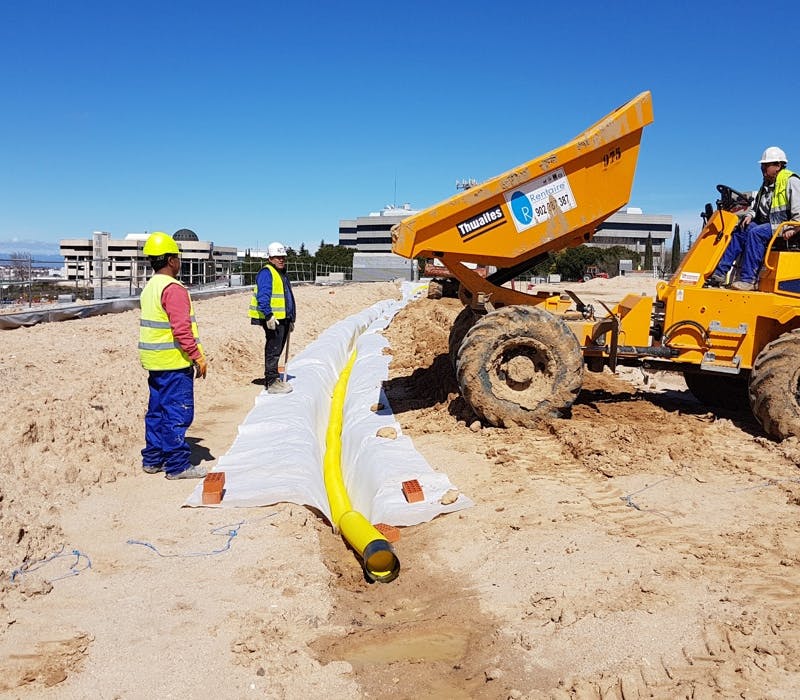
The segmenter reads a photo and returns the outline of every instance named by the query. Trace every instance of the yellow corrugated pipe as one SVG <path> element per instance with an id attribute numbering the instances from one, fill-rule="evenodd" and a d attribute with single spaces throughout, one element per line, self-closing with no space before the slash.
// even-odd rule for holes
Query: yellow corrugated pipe
<path id="1" fill-rule="evenodd" d="M 393 581 L 399 574 L 400 566 L 399 561 L 390 543 L 362 514 L 353 510 L 344 483 L 341 470 L 341 439 L 344 403 L 349 379 L 356 357 L 355 350 L 334 387 L 329 421 L 326 436 L 326 450 L 323 463 L 324 480 L 330 507 L 333 526 L 356 551 L 362 558 L 366 574 L 372 580 L 382 582 Z"/>

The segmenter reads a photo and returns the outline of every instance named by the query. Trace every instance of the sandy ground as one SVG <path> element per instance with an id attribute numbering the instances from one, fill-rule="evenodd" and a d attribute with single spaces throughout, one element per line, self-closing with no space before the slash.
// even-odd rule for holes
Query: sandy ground
<path id="1" fill-rule="evenodd" d="M 0 693 L 15 698 L 353 697 L 438 698 L 796 698 L 800 684 L 800 628 L 796 601 L 800 582 L 800 447 L 795 439 L 778 443 L 766 439 L 748 414 L 710 411 L 692 399 L 681 379 L 621 368 L 619 375 L 589 373 L 571 416 L 533 430 L 481 427 L 460 397 L 447 360 L 448 327 L 460 308 L 456 300 L 419 300 L 405 308 L 386 331 L 394 357 L 385 391 L 400 422 L 425 457 L 476 502 L 476 507 L 404 530 L 396 548 L 402 564 L 401 577 L 389 584 L 368 584 L 357 560 L 317 513 L 288 503 L 260 509 L 181 509 L 195 483 L 171 482 L 138 469 L 146 386 L 136 355 L 137 311 L 3 332 L 0 365 L 4 411 L 0 465 Z M 245 318 L 246 294 L 196 302 L 197 316 L 210 359 L 209 379 L 197 384 L 194 458 L 210 466 L 228 449 L 257 392 L 264 338 Z M 334 321 L 399 292 L 390 284 L 298 288 L 300 317 L 291 347 L 296 353 Z M 653 291 L 652 280 L 596 280 L 574 287 L 587 303 Z"/>

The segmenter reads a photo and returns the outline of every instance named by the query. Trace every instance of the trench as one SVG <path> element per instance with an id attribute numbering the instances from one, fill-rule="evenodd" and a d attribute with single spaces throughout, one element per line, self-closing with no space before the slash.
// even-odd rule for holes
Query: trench
<path id="1" fill-rule="evenodd" d="M 361 687 L 365 697 L 401 698 L 418 697 L 444 699 L 509 697 L 515 690 L 526 687 L 524 670 L 508 653 L 508 639 L 498 628 L 498 621 L 481 610 L 479 594 L 453 572 L 446 570 L 432 570 L 426 550 L 437 547 L 435 537 L 425 532 L 425 525 L 402 529 L 403 537 L 395 546 L 406 564 L 402 576 L 390 584 L 378 585 L 367 581 L 354 554 L 345 553 L 336 537 L 321 537 L 324 559 L 332 574 L 331 593 L 334 599 L 333 614 L 329 622 L 345 629 L 344 635 L 322 637 L 309 644 L 311 651 L 320 662 L 345 661 L 352 667 L 352 677 Z"/>

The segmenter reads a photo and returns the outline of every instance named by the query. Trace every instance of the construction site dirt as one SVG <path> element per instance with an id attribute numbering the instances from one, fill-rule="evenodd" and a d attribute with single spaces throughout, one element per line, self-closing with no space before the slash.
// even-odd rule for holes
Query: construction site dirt
<path id="1" fill-rule="evenodd" d="M 403 568 L 393 583 L 369 583 L 357 558 L 319 513 L 291 503 L 250 509 L 180 508 L 193 485 L 141 472 L 140 455 L 147 387 L 136 353 L 137 311 L 3 332 L 0 362 L 4 407 L 0 464 L 0 690 L 16 698 L 268 697 L 513 698 L 795 698 L 800 684 L 800 626 L 796 602 L 800 586 L 800 446 L 794 437 L 779 443 L 765 437 L 748 411 L 710 410 L 693 399 L 680 376 L 621 369 L 589 374 L 569 418 L 545 420 L 539 428 L 493 428 L 478 421 L 459 394 L 448 356 L 449 327 L 461 308 L 458 300 L 421 298 L 402 309 L 385 332 L 393 356 L 384 390 L 403 431 L 430 463 L 476 503 L 473 507 L 401 531 L 394 547 Z M 228 449 L 261 387 L 253 382 L 263 361 L 263 333 L 247 324 L 247 293 L 195 302 L 198 323 L 210 360 L 208 378 L 196 385 L 196 419 L 189 433 L 195 451 L 209 468 Z M 400 291 L 393 283 L 297 288 L 299 316 L 291 350 L 296 354 L 332 323 Z M 626 293 L 653 293 L 654 280 L 595 279 L 578 286 L 583 300 L 614 302 Z"/>

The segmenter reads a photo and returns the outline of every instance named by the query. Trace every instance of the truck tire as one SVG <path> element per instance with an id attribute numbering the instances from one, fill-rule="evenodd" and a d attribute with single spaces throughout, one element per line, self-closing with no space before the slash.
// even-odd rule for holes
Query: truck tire
<path id="1" fill-rule="evenodd" d="M 580 345 L 576 337 L 565 323 L 548 312 L 533 306 L 508 306 L 480 318 L 466 334 L 458 352 L 456 375 L 462 394 L 478 416 L 498 427 L 520 426 L 535 427 L 543 418 L 563 416 L 569 410 L 582 386 L 583 363 Z"/>
<path id="2" fill-rule="evenodd" d="M 751 373 L 749 385 L 749 398 L 753 414 L 760 423 L 766 433 L 779 440 L 800 435 L 800 329 L 783 334 L 766 345 L 757 356 Z"/>
<path id="3" fill-rule="evenodd" d="M 459 294 L 460 282 L 456 279 L 451 278 L 442 280 L 441 284 L 442 288 L 442 296 L 446 298 L 458 298 Z"/>
<path id="4" fill-rule="evenodd" d="M 714 374 L 685 372 L 684 379 L 690 392 L 700 403 L 713 408 L 724 408 L 734 410 L 743 410 L 749 408 L 748 384 L 746 376 L 733 376 Z"/>
<path id="5" fill-rule="evenodd" d="M 467 305 L 456 317 L 451 327 L 448 344 L 450 361 L 455 373 L 457 361 L 458 352 L 465 335 L 469 330 L 473 326 L 480 316 Z"/>
<path id="6" fill-rule="evenodd" d="M 439 281 L 431 280 L 428 285 L 428 289 L 427 298 L 437 300 L 442 298 L 443 290 L 442 284 Z"/>

